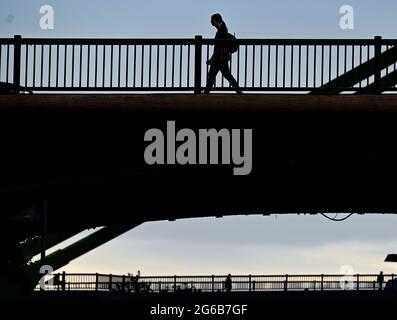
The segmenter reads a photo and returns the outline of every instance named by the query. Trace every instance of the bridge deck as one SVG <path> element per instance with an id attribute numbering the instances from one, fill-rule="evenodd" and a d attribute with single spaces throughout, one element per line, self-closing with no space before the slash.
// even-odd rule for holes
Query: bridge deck
<path id="1" fill-rule="evenodd" d="M 59 94 L 38 94 L 36 95 L 0 95 L 0 110 L 6 110 L 11 107 L 18 107 L 18 111 L 29 109 L 42 109 L 51 108 L 51 110 L 64 109 L 73 109 L 73 111 L 92 110 L 101 110 L 134 111 L 153 112 L 166 110 L 187 112 L 198 111 L 212 111 L 231 112 L 235 111 L 250 112 L 314 112 L 318 111 L 333 112 L 397 112 L 397 95 L 386 94 L 382 95 L 328 95 L 284 94 L 246 94 L 242 95 L 226 94 L 197 95 L 187 94 Z"/>
<path id="2" fill-rule="evenodd" d="M 116 223 L 134 223 L 143 221 L 236 214 L 303 213 L 330 212 L 397 213 L 394 191 L 388 187 L 397 181 L 397 129 L 397 95 L 340 95 L 336 96 L 282 95 L 157 95 L 36 95 L 0 96 L 0 144 L 3 148 L 0 163 L 0 195 L 3 212 L 13 212 L 31 207 L 46 198 L 50 209 L 49 228 L 75 228 Z M 230 165 L 189 166 L 175 165 L 149 166 L 142 160 L 145 148 L 144 133 L 151 128 L 165 128 L 167 120 L 175 120 L 177 128 L 253 129 L 253 155 L 252 172 L 247 176 L 234 176 Z M 73 217 L 79 220 L 80 226 L 75 223 Z"/>

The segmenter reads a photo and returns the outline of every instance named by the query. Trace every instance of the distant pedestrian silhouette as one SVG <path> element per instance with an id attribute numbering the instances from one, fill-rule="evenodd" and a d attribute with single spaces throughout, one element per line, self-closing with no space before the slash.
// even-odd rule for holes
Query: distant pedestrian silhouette
<path id="1" fill-rule="evenodd" d="M 384 278 L 383 271 L 381 271 L 378 276 L 377 278 L 377 282 L 379 287 L 377 288 L 380 290 L 382 290 L 382 286 L 384 281 Z"/>
<path id="2" fill-rule="evenodd" d="M 231 54 L 225 46 L 221 46 L 219 43 L 214 46 L 214 51 L 212 57 L 206 62 L 210 67 L 207 78 L 207 83 L 205 88 L 204 93 L 208 94 L 215 83 L 216 77 L 220 70 L 225 79 L 227 79 L 238 94 L 242 93 L 240 88 L 237 82 L 231 73 L 229 66 L 229 62 L 231 58 Z M 228 39 L 228 29 L 220 14 L 217 13 L 211 16 L 211 23 L 217 30 L 216 34 L 215 39 Z"/>
<path id="3" fill-rule="evenodd" d="M 228 275 L 225 281 L 225 290 L 228 292 L 230 292 L 232 288 L 232 283 L 231 274 L 228 274 Z"/>

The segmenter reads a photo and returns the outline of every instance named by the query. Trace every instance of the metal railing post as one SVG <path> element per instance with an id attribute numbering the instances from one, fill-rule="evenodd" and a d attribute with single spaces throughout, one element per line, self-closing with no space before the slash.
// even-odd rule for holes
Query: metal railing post
<path id="1" fill-rule="evenodd" d="M 62 276 L 62 281 L 61 285 L 63 293 L 66 289 L 66 273 L 67 272 L 63 271 Z"/>
<path id="2" fill-rule="evenodd" d="M 196 94 L 200 94 L 201 90 L 201 82 L 202 62 L 202 36 L 200 35 L 196 35 L 195 38 L 195 57 L 194 82 L 194 93 Z"/>
<path id="3" fill-rule="evenodd" d="M 252 286 L 251 288 L 252 284 L 252 276 L 250 273 L 249 278 L 249 290 L 251 293 L 252 290 Z"/>
<path id="4" fill-rule="evenodd" d="M 321 291 L 325 290 L 324 289 L 324 274 L 321 274 Z"/>
<path id="5" fill-rule="evenodd" d="M 359 289 L 359 285 L 360 284 L 359 280 L 360 282 L 359 275 L 358 273 L 356 276 L 357 288 L 357 292 Z"/>
<path id="6" fill-rule="evenodd" d="M 381 64 L 382 44 L 382 37 L 380 36 L 375 36 L 374 41 L 374 52 L 375 56 L 374 59 L 375 63 L 374 70 L 374 93 L 379 94 L 381 91 L 381 68 L 382 70 Z"/>
<path id="7" fill-rule="evenodd" d="M 212 292 L 214 292 L 214 275 L 212 275 Z"/>
<path id="8" fill-rule="evenodd" d="M 95 291 L 98 291 L 98 273 L 96 273 L 95 284 Z"/>
<path id="9" fill-rule="evenodd" d="M 284 284 L 284 291 L 287 291 L 288 289 L 288 274 L 286 274 Z"/>
<path id="10" fill-rule="evenodd" d="M 112 274 L 109 274 L 109 291 L 112 291 Z"/>
<path id="11" fill-rule="evenodd" d="M 14 92 L 15 94 L 19 94 L 20 90 L 20 83 L 21 63 L 21 39 L 22 39 L 21 35 L 14 35 L 14 51 L 13 72 L 13 80 Z"/>
<path id="12" fill-rule="evenodd" d="M 175 274 L 174 276 L 174 292 L 176 292 L 176 287 L 177 289 L 176 284 L 177 280 L 175 279 L 177 278 Z"/>

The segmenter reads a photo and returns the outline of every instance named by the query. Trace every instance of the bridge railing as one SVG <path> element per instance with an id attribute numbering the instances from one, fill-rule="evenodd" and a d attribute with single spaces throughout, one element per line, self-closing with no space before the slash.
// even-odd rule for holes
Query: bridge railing
<path id="1" fill-rule="evenodd" d="M 164 276 L 138 277 L 127 275 L 97 274 L 69 274 L 64 273 L 51 276 L 46 279 L 48 284 L 45 289 L 47 290 L 68 291 L 104 291 L 127 292 L 174 292 L 178 291 L 191 292 L 216 292 L 225 291 L 225 275 L 199 276 Z M 284 291 L 303 291 L 307 290 L 311 291 L 348 290 L 379 290 L 379 284 L 377 280 L 378 275 L 370 274 L 340 275 L 241 275 L 231 276 L 232 282 L 232 291 L 241 292 Z M 389 289 L 397 290 L 397 280 L 393 274 L 385 274 L 381 289 L 384 289 L 387 283 Z"/>
<path id="2" fill-rule="evenodd" d="M 11 84 L 15 88 L 22 87 L 27 90 L 61 92 L 143 91 L 150 92 L 162 91 L 166 92 L 187 91 L 198 93 L 205 87 L 209 68 L 206 63 L 211 55 L 215 44 L 227 44 L 230 40 L 203 39 L 200 35 L 190 39 L 72 39 L 62 38 L 56 39 L 24 38 L 17 36 L 10 39 L 0 38 L 0 82 Z M 366 88 L 367 92 L 392 91 L 396 90 L 397 40 L 384 40 L 380 36 L 373 39 L 238 39 L 239 50 L 232 55 L 229 63 L 232 73 L 244 91 L 284 91 L 288 92 L 335 91 L 359 91 Z M 214 90 L 221 91 L 231 90 L 229 83 L 218 74 Z"/>

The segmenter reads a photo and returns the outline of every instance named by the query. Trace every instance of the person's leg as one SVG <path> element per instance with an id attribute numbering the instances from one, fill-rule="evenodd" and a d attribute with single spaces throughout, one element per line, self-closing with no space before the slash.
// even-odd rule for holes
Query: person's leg
<path id="1" fill-rule="evenodd" d="M 206 87 L 204 92 L 207 93 L 209 93 L 214 84 L 215 84 L 216 76 L 220 70 L 218 65 L 211 65 L 207 76 L 207 80 Z"/>
<path id="2" fill-rule="evenodd" d="M 222 65 L 220 70 L 221 70 L 223 77 L 230 82 L 231 86 L 239 93 L 241 93 L 241 90 L 237 82 L 231 73 L 228 63 Z"/>

